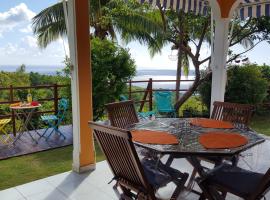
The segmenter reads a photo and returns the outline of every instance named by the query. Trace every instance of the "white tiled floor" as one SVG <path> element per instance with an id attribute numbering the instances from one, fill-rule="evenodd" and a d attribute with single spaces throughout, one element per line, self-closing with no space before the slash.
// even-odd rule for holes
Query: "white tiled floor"
<path id="1" fill-rule="evenodd" d="M 36 181 L 29 183 L 5 190 L 0 191 L 0 200 L 114 200 L 119 199 L 112 188 L 112 184 L 108 185 L 107 183 L 112 179 L 112 175 L 106 161 L 97 163 L 96 170 L 92 172 L 82 174 L 78 174 L 73 172 L 67 172 Z M 270 141 L 268 140 L 262 144 L 255 147 L 247 152 L 243 153 L 244 157 L 240 161 L 240 165 L 245 168 L 265 173 L 265 172 L 270 166 Z M 178 159 L 173 162 L 174 167 L 190 173 L 193 168 L 183 159 Z M 197 200 L 198 196 L 194 194 L 189 194 L 185 193 L 177 199 L 186 200 Z M 239 198 L 232 196 L 228 196 L 228 200 L 236 200 Z M 169 190 L 164 190 L 159 193 L 163 197 Z M 270 199 L 269 193 L 266 198 Z"/>

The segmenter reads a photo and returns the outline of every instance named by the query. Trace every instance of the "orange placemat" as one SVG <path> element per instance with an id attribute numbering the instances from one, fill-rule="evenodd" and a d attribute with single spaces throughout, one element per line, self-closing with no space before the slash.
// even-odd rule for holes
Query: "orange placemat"
<path id="1" fill-rule="evenodd" d="M 161 144 L 166 145 L 171 144 L 178 144 L 179 142 L 177 138 L 173 135 L 172 135 L 167 132 L 156 131 L 144 130 L 135 130 L 131 131 L 133 141 L 142 143 L 151 144 Z"/>
<path id="2" fill-rule="evenodd" d="M 234 148 L 242 146 L 247 144 L 248 142 L 247 138 L 243 136 L 238 133 L 234 133 L 216 132 L 209 132 L 199 136 L 199 141 L 201 145 L 208 149 L 217 149 Z"/>
<path id="3" fill-rule="evenodd" d="M 190 122 L 192 125 L 199 126 L 206 128 L 222 128 L 226 129 L 225 128 L 229 129 L 234 128 L 233 124 L 230 122 L 218 120 L 202 118 L 194 118 L 193 120 L 192 118 Z"/>

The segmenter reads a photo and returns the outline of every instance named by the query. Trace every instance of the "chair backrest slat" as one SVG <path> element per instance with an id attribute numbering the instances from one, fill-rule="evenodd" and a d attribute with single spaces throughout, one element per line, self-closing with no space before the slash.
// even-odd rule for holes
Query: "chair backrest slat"
<path id="1" fill-rule="evenodd" d="M 246 104 L 242 104 L 223 102 L 217 102 L 217 101 L 213 103 L 214 106 L 211 117 L 213 119 L 228 121 L 235 123 L 239 123 L 247 125 L 249 124 L 254 108 L 252 105 Z"/>
<path id="2" fill-rule="evenodd" d="M 133 124 L 139 122 L 139 120 L 135 109 L 134 102 L 130 100 L 126 101 L 116 102 L 113 103 L 107 104 L 105 106 L 107 110 L 108 114 L 108 117 L 111 123 L 111 125 L 120 128 L 126 128 L 128 125 Z"/>
<path id="3" fill-rule="evenodd" d="M 57 115 L 60 120 L 62 120 L 64 118 L 68 108 L 68 100 L 64 98 L 60 99 L 60 100 L 58 104 L 58 111 Z"/>
<path id="4" fill-rule="evenodd" d="M 149 194 L 154 195 L 154 190 L 147 180 L 145 175 L 141 164 L 132 141 L 132 137 L 129 131 L 110 126 L 106 126 L 92 122 L 89 122 L 90 127 L 94 130 L 94 134 L 102 150 L 115 177 L 119 180 L 123 180 L 130 184 L 134 187 L 141 191 L 145 192 Z"/>

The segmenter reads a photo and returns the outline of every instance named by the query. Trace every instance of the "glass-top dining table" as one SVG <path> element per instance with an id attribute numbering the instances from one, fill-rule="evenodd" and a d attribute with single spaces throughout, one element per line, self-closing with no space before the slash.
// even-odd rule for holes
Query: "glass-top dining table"
<path id="1" fill-rule="evenodd" d="M 200 126 L 195 126 L 190 123 L 191 119 L 175 118 L 158 118 L 152 121 L 142 121 L 138 123 L 126 127 L 130 130 L 145 130 L 164 131 L 174 135 L 178 138 L 179 144 L 170 145 L 150 144 L 135 142 L 134 143 L 139 146 L 147 149 L 161 156 L 165 155 L 169 155 L 173 158 L 186 158 L 198 171 L 199 175 L 203 176 L 204 171 L 202 167 L 198 158 L 205 158 L 218 157 L 222 158 L 229 157 L 233 157 L 238 155 L 242 152 L 248 149 L 265 141 L 263 137 L 253 130 L 249 128 L 242 124 L 233 124 L 233 128 L 228 129 L 214 128 L 204 128 Z M 201 145 L 199 141 L 199 136 L 202 134 L 214 131 L 221 131 L 229 134 L 232 133 L 237 133 L 247 138 L 248 142 L 244 145 L 239 147 L 234 148 L 214 149 L 208 149 Z"/>

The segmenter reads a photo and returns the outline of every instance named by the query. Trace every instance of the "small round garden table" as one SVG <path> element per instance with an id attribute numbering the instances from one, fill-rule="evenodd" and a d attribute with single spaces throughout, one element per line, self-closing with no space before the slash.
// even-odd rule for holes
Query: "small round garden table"
<path id="1" fill-rule="evenodd" d="M 23 134 L 23 133 L 27 133 L 36 144 L 38 144 L 38 141 L 33 137 L 31 132 L 35 132 L 40 136 L 41 136 L 36 130 L 31 122 L 32 117 L 35 110 L 41 107 L 41 104 L 39 104 L 35 106 L 30 105 L 26 105 L 10 106 L 10 108 L 14 113 L 17 117 L 17 119 L 21 121 L 20 128 L 19 126 L 18 133 L 19 133 L 13 143 L 14 144 L 20 139 Z M 27 127 L 31 127 L 33 131 L 30 131 Z"/>

